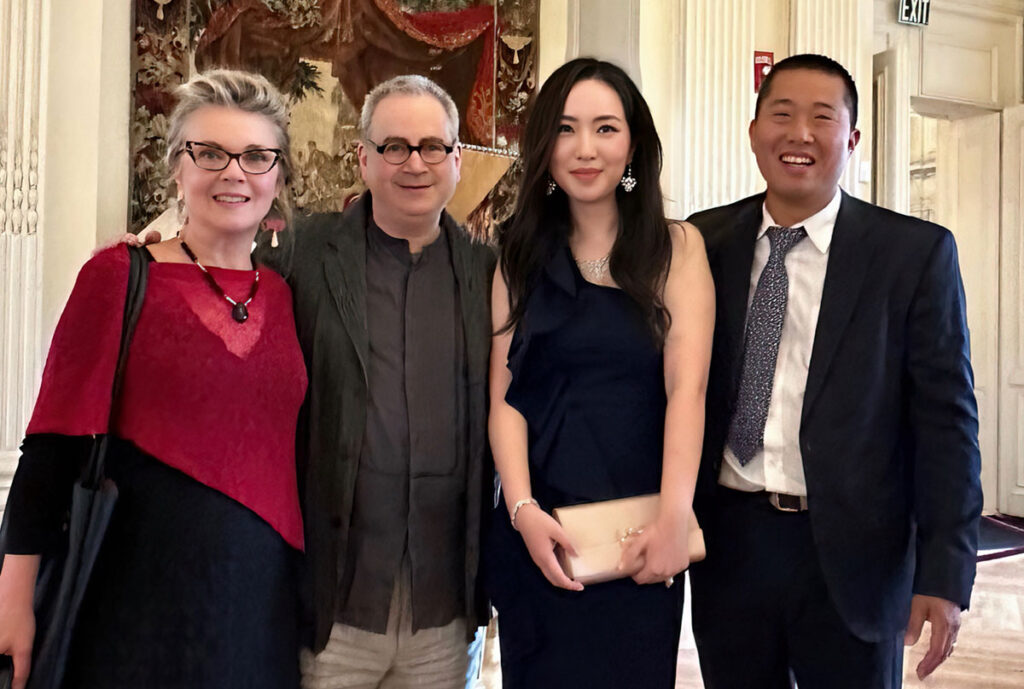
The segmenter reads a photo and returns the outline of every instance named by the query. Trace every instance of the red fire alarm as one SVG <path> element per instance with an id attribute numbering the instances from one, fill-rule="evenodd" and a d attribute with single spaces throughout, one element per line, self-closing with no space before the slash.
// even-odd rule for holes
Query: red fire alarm
<path id="1" fill-rule="evenodd" d="M 762 84 L 765 78 L 772 69 L 774 62 L 774 56 L 773 52 L 759 51 L 755 51 L 754 56 L 754 89 L 755 93 L 759 92 Z"/>

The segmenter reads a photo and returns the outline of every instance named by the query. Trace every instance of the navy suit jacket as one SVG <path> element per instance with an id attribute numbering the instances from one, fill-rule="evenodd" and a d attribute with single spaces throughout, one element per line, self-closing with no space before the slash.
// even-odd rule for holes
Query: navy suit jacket
<path id="1" fill-rule="evenodd" d="M 844 193 L 835 225 L 805 391 L 799 434 L 813 536 L 830 595 L 850 630 L 865 641 L 887 640 L 906 626 L 912 593 L 940 596 L 967 608 L 975 575 L 978 522 L 982 503 L 978 427 L 963 290 L 954 238 L 945 228 L 862 202 Z M 727 432 L 737 396 L 754 246 L 762 221 L 763 193 L 689 218 L 703 233 L 716 288 L 717 314 L 707 400 L 705 439 L 696 503 L 699 514 L 714 498 Z"/>

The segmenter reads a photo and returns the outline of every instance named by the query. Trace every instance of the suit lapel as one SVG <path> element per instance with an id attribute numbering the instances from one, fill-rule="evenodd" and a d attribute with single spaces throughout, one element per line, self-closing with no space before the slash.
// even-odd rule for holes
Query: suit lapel
<path id="1" fill-rule="evenodd" d="M 738 382 L 742 361 L 745 336 L 745 323 L 748 306 L 752 264 L 756 239 L 762 220 L 763 194 L 736 215 L 735 227 L 721 249 L 720 268 L 719 274 L 721 302 L 718 312 L 724 326 L 729 366 L 730 399 L 734 398 L 735 387 Z"/>
<path id="2" fill-rule="evenodd" d="M 328 290 L 337 309 L 341 320 L 352 341 L 360 362 L 363 378 L 367 381 L 368 339 L 366 312 L 366 239 L 365 235 L 366 213 L 369 206 L 365 198 L 355 202 L 361 206 L 352 214 L 351 221 L 343 224 L 329 243 L 329 255 L 324 258 L 324 274 Z"/>
<path id="3" fill-rule="evenodd" d="M 827 265 L 826 274 L 803 402 L 802 419 L 806 418 L 822 388 L 830 366 L 849 322 L 859 297 L 872 255 L 872 248 L 866 240 L 866 226 L 854 207 L 858 202 L 843 192 L 843 198 L 836 220 Z"/>
<path id="4" fill-rule="evenodd" d="M 463 232 L 448 214 L 444 212 L 440 221 L 446 230 L 457 289 L 462 330 L 466 345 L 468 372 L 470 380 L 482 379 L 486 376 L 487 358 L 479 356 L 480 347 L 473 346 L 478 339 L 472 329 L 474 323 L 473 312 L 479 302 L 476 292 L 481 288 L 478 278 L 473 269 L 473 248 L 470 242 L 463 236 Z"/>

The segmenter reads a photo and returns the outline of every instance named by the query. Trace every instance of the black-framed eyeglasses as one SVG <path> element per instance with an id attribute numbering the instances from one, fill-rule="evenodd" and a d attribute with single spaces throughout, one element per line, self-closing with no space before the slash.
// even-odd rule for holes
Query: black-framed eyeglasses
<path id="1" fill-rule="evenodd" d="M 250 149 L 239 153 L 230 153 L 217 146 L 193 141 L 186 141 L 184 147 L 189 156 L 199 168 L 210 171 L 220 171 L 226 169 L 232 160 L 236 160 L 242 171 L 251 174 L 264 174 L 270 171 L 276 165 L 282 154 L 281 149 L 263 148 Z"/>
<path id="2" fill-rule="evenodd" d="M 404 163 L 408 160 L 413 152 L 419 153 L 421 159 L 428 164 L 438 164 L 444 161 L 455 149 L 454 145 L 447 145 L 443 141 L 434 139 L 423 140 L 419 145 L 412 145 L 402 140 L 387 141 L 382 145 L 367 139 L 368 143 L 372 144 L 386 162 L 397 165 Z"/>

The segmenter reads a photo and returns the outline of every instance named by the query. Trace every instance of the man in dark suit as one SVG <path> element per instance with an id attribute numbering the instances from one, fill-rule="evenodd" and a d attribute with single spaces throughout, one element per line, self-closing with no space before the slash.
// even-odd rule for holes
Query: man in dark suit
<path id="1" fill-rule="evenodd" d="M 926 621 L 931 625 L 930 645 L 916 672 L 924 678 L 953 652 L 961 610 L 968 606 L 974 578 L 981 497 L 977 421 L 963 291 L 954 239 L 947 229 L 858 201 L 840 190 L 837 183 L 859 139 L 856 86 L 844 67 L 821 55 L 798 55 L 779 62 L 763 84 L 748 135 L 768 192 L 690 217 L 704 235 L 717 292 L 717 319 L 707 399 L 705 441 L 695 506 L 707 540 L 707 560 L 692 567 L 693 623 L 705 684 L 710 689 L 791 687 L 794 679 L 801 689 L 901 687 L 903 643 L 915 644 Z"/>
<path id="2" fill-rule="evenodd" d="M 487 610 L 478 580 L 481 522 L 492 476 L 486 436 L 486 383 L 491 334 L 489 303 L 495 256 L 489 246 L 471 239 L 445 211 L 460 175 L 458 110 L 446 92 L 423 76 L 398 76 L 377 86 L 366 98 L 361 117 L 360 170 L 369 190 L 341 214 L 314 214 L 297 220 L 293 241 L 272 249 L 264 236 L 259 257 L 283 268 L 293 289 L 296 324 L 311 383 L 299 423 L 298 448 L 311 602 L 310 650 L 303 657 L 303 686 L 308 689 L 428 686 L 451 689 L 464 687 L 468 643 Z"/>

